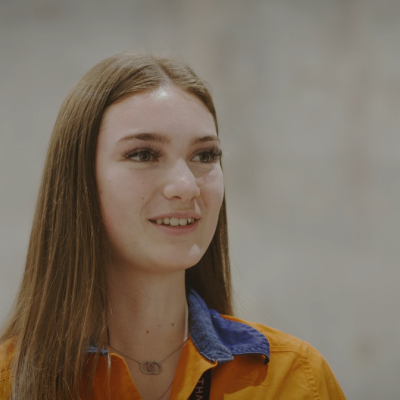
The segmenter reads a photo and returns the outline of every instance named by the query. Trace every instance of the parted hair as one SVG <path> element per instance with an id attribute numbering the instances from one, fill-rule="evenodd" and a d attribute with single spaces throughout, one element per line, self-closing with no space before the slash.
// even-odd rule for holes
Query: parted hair
<path id="1" fill-rule="evenodd" d="M 196 75 L 190 67 L 179 58 L 141 53 L 124 53 L 105 59 L 88 71 L 73 88 L 61 106 L 51 137 L 35 212 L 22 282 L 12 310 L 0 336 L 0 344 L 12 343 L 14 350 L 12 365 L 12 399 L 44 400 L 88 398 L 100 350 L 108 341 L 107 329 L 108 301 L 106 268 L 110 260 L 110 248 L 101 219 L 99 199 L 95 176 L 95 159 L 97 139 L 102 116 L 108 106 L 136 93 L 155 89 L 165 84 L 172 84 L 197 96 L 213 115 L 218 132 L 217 116 L 212 98 L 206 83 Z M 186 283 L 198 291 L 209 307 L 228 315 L 232 315 L 230 268 L 228 250 L 226 207 L 224 198 L 220 212 L 216 230 L 210 245 L 200 262 L 186 271 Z M 98 350 L 93 362 L 88 362 L 87 347 L 92 342 L 97 344 Z"/>

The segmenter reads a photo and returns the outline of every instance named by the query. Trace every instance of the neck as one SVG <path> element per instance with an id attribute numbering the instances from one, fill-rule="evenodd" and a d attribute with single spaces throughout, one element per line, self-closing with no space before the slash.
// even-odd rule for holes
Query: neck
<path id="1" fill-rule="evenodd" d="M 110 311 L 109 324 L 110 346 L 134 357 L 141 360 L 151 358 L 156 360 L 163 356 L 184 341 L 188 333 L 187 328 L 187 308 L 185 288 L 185 271 L 180 271 L 163 274 L 152 274 L 135 270 L 122 270 L 114 268 L 109 274 L 109 285 Z"/>

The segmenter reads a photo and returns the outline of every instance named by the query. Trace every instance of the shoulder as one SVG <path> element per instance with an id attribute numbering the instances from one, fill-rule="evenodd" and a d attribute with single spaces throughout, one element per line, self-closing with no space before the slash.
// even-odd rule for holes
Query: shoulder
<path id="1" fill-rule="evenodd" d="M 323 359 L 322 355 L 308 343 L 296 337 L 271 327 L 258 323 L 246 321 L 235 317 L 223 315 L 223 318 L 233 321 L 239 322 L 248 325 L 252 327 L 266 336 L 270 344 L 271 358 L 272 360 L 273 354 L 284 353 L 293 353 L 295 357 L 307 359 L 312 358 L 314 362 L 314 358 Z"/>
<path id="2" fill-rule="evenodd" d="M 222 315 L 226 319 L 243 323 L 252 327 L 263 334 L 268 339 L 270 346 L 270 361 L 268 365 L 269 385 L 275 386 L 280 380 L 284 379 L 286 387 L 293 390 L 297 387 L 302 386 L 306 386 L 311 394 L 320 399 L 346 399 L 329 365 L 322 355 L 312 346 L 308 343 L 296 337 L 265 325 L 253 322 L 250 322 L 234 317 Z"/>
<path id="3" fill-rule="evenodd" d="M 237 318 L 232 316 L 222 315 L 223 318 L 233 321 L 239 322 L 250 326 L 260 332 L 265 336 L 266 336 L 270 344 L 271 353 L 285 352 L 293 352 L 297 354 L 301 357 L 306 357 L 309 349 L 311 346 L 306 342 L 298 338 L 274 328 L 258 323 L 252 322 Z"/>

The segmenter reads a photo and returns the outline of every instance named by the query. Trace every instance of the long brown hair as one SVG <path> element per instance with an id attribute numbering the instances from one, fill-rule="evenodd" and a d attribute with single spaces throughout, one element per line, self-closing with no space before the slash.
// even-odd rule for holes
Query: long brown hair
<path id="1" fill-rule="evenodd" d="M 213 116 L 218 130 L 216 112 L 210 92 L 205 83 L 182 61 L 173 57 L 163 57 L 146 54 L 126 53 L 108 58 L 90 69 L 75 86 L 62 104 L 55 124 L 48 151 L 31 234 L 24 275 L 14 308 L 0 338 L 0 344 L 14 338 L 15 347 L 12 367 L 13 383 L 13 398 L 19 399 L 46 400 L 79 398 L 82 381 L 88 382 L 86 394 L 90 394 L 90 387 L 100 349 L 107 341 L 107 304 L 106 266 L 110 254 L 109 247 L 101 221 L 99 201 L 95 178 L 95 155 L 98 131 L 105 108 L 126 97 L 142 91 L 154 89 L 166 83 L 171 83 L 195 95 L 203 101 Z M 199 292 L 209 306 L 225 314 L 232 314 L 230 269 L 225 198 L 220 211 L 216 232 L 208 249 L 199 263 L 186 271 L 186 282 Z M 87 347 L 91 341 L 99 345 L 94 364 L 86 379 Z"/>

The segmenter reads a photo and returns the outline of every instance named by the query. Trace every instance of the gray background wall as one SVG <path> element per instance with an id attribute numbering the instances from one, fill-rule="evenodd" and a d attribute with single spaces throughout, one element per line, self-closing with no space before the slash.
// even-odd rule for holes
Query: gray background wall
<path id="1" fill-rule="evenodd" d="M 400 51 L 400 0 L 201 0 L 116 0 L 110 1 L 0 0 L 0 277 L 0 322 L 6 317 L 21 278 L 35 202 L 47 145 L 59 106 L 70 88 L 88 68 L 109 55 L 138 48 L 154 51 L 168 51 L 180 54 L 212 85 L 220 117 L 224 159 L 237 315 L 267 324 L 311 342 L 327 358 L 349 400 L 400 399 L 400 317 L 399 227 L 400 175 Z"/>

